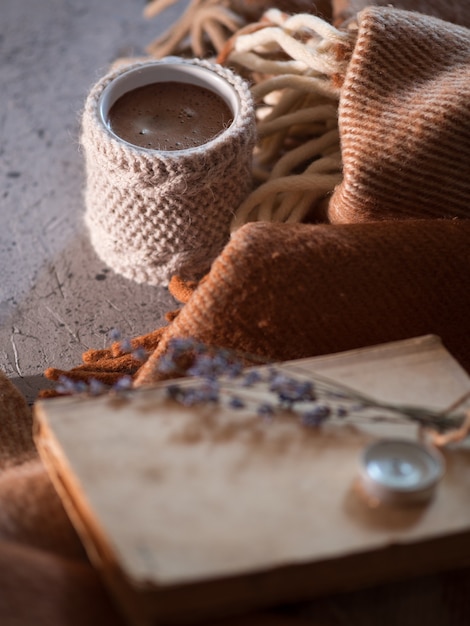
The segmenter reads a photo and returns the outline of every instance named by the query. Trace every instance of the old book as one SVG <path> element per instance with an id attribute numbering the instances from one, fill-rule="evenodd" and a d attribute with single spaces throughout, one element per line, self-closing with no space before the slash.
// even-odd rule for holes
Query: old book
<path id="1" fill-rule="evenodd" d="M 370 412 L 334 420 L 319 429 L 305 427 L 290 413 L 271 419 L 261 419 L 252 409 L 236 410 L 214 404 L 186 408 L 166 397 L 166 384 L 120 396 L 76 397 L 38 401 L 35 410 L 35 439 L 42 458 L 93 563 L 98 568 L 131 624 L 187 623 L 453 567 L 470 564 L 470 449 L 462 444 L 445 451 L 447 470 L 430 503 L 417 507 L 371 508 L 359 497 L 354 487 L 363 446 L 380 437 L 417 438 L 417 426 L 400 421 L 372 422 Z M 282 368 L 308 378 L 325 377 L 380 400 L 443 409 L 470 391 L 470 378 L 434 335 L 359 350 L 282 364 Z"/>

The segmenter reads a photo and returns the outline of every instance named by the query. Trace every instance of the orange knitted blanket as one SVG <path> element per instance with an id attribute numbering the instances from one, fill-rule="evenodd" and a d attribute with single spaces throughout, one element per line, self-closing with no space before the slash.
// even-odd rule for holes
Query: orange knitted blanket
<path id="1" fill-rule="evenodd" d="M 344 74 L 336 77 L 340 90 L 338 113 L 343 167 L 342 181 L 322 204 L 323 212 L 312 212 L 304 224 L 248 223 L 237 231 L 200 284 L 184 284 L 175 276 L 170 287 L 183 304 L 181 310 L 169 315 L 169 325 L 131 341 L 132 350 L 141 345 L 151 356 L 143 363 L 117 343 L 108 350 L 85 353 L 84 363 L 66 374 L 72 378 L 114 381 L 124 373 L 132 376 L 135 386 L 150 384 L 159 378 L 157 365 L 171 338 L 185 336 L 278 360 L 312 356 L 435 332 L 469 372 L 470 342 L 468 331 L 470 263 L 470 113 L 470 6 L 463 0 L 403 0 L 391 8 L 385 0 L 365 9 L 363 0 L 335 0 L 330 8 L 333 22 L 351 30 L 353 46 L 336 50 L 347 61 Z M 122 624 L 121 620 L 86 557 L 35 450 L 31 436 L 31 414 L 23 399 L 4 376 L 0 376 L 0 624 L 8 626 L 24 625 L 55 626 Z M 470 573 L 466 570 L 366 592 L 339 596 L 283 611 L 225 621 L 225 626 L 240 624 L 329 626 L 383 624 L 442 626 L 470 623 Z M 56 380 L 63 372 L 51 367 L 48 376 Z"/>

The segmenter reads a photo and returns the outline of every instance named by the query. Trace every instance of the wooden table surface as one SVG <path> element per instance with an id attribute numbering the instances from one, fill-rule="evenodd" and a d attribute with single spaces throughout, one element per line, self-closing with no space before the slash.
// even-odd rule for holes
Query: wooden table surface
<path id="1" fill-rule="evenodd" d="M 83 222 L 84 159 L 79 145 L 80 115 L 88 90 L 117 57 L 143 55 L 145 46 L 171 23 L 181 8 L 169 9 L 162 18 L 148 21 L 142 16 L 145 0 L 37 0 L 33 3 L 2 0 L 0 24 L 0 220 L 0 369 L 8 375 L 31 403 L 45 383 L 42 373 L 49 366 L 69 368 L 79 364 L 83 350 L 107 346 L 109 328 L 119 328 L 125 337 L 148 332 L 164 323 L 164 313 L 176 306 L 167 289 L 138 284 L 116 275 L 99 260 L 91 246 Z"/>

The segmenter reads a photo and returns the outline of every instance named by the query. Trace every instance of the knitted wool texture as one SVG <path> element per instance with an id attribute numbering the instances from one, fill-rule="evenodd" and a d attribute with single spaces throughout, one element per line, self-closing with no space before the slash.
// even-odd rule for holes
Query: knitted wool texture
<path id="1" fill-rule="evenodd" d="M 210 272 L 166 331 L 158 347 L 137 375 L 134 386 L 152 384 L 159 379 L 158 362 L 172 337 L 191 337 L 211 345 L 219 345 L 277 360 L 286 360 L 332 353 L 432 333 L 441 337 L 444 344 L 470 372 L 470 341 L 468 335 L 470 297 L 466 286 L 470 279 L 470 220 L 399 220 L 401 221 L 336 225 L 302 225 L 251 223 L 240 228 L 214 264 Z"/>
<path id="2" fill-rule="evenodd" d="M 358 14 L 358 37 L 345 77 L 339 104 L 339 124 L 343 165 L 343 180 L 336 190 L 329 204 L 328 217 L 333 224 L 375 220 L 432 217 L 470 217 L 470 117 L 467 109 L 470 96 L 470 30 L 429 16 L 388 8 L 371 7 Z M 470 24 L 470 10 L 461 9 L 461 15 Z"/>
<path id="3" fill-rule="evenodd" d="M 422 13 L 424 15 L 437 17 L 449 23 L 457 24 L 461 26 L 470 27 L 470 4 L 464 0 L 396 0 L 392 3 L 387 0 L 376 0 L 372 3 L 371 0 L 332 0 L 332 17 L 335 24 L 340 25 L 354 17 L 361 11 L 370 5 L 388 7 Z"/>
<path id="4" fill-rule="evenodd" d="M 93 246 L 99 257 L 115 271 L 138 282 L 166 285 L 173 274 L 177 273 L 187 278 L 197 278 L 203 274 L 228 240 L 230 223 L 233 212 L 252 186 L 251 161 L 255 138 L 254 108 L 247 84 L 228 69 L 200 60 L 186 62 L 212 70 L 233 86 L 239 98 L 240 112 L 230 127 L 214 141 L 197 150 L 167 152 L 147 151 L 119 141 L 106 130 L 99 117 L 99 98 L 110 82 L 132 67 L 138 67 L 145 63 L 141 61 L 111 71 L 92 88 L 86 101 L 83 117 L 82 143 L 85 155 L 87 175 L 85 219 Z"/>

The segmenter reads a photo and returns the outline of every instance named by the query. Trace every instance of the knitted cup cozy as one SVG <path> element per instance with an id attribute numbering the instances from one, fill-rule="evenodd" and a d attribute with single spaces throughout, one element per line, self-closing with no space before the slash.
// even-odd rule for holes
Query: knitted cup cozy
<path id="1" fill-rule="evenodd" d="M 252 187 L 252 156 L 256 135 L 256 126 L 253 101 L 247 83 L 229 70 L 203 60 L 179 60 L 181 63 L 191 63 L 213 71 L 233 87 L 239 99 L 239 112 L 230 127 L 214 140 L 196 150 L 165 152 L 145 150 L 120 141 L 105 128 L 99 113 L 100 96 L 108 84 L 129 69 L 150 64 L 141 61 L 113 70 L 96 83 L 88 95 L 83 113 L 81 141 L 84 149 L 87 175 L 85 220 L 95 252 L 113 270 L 137 282 L 165 286 L 175 273 L 187 279 L 196 279 L 206 272 L 229 238 L 229 227 L 234 211 Z"/>

